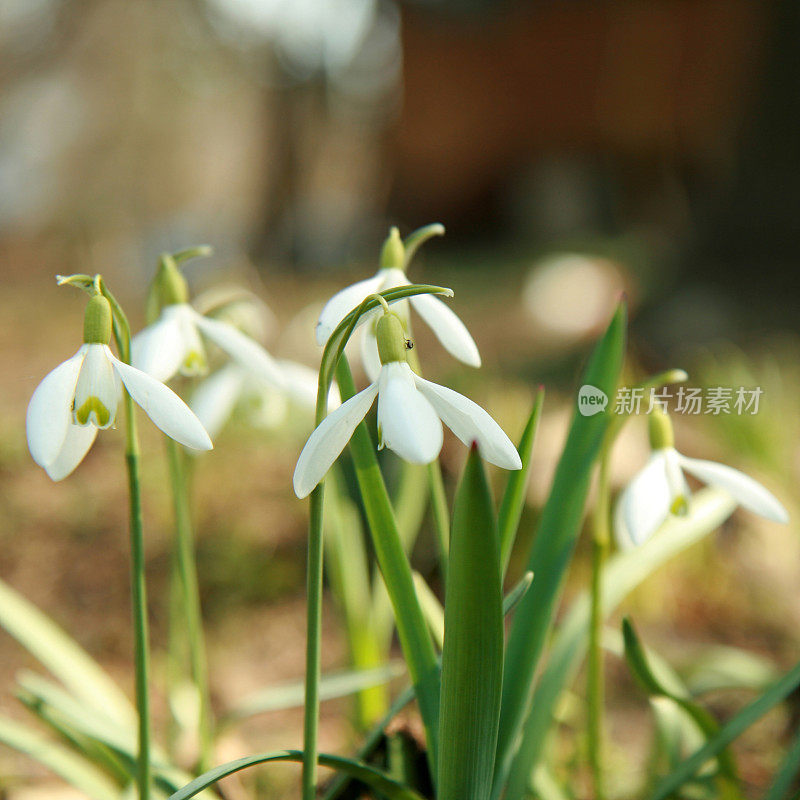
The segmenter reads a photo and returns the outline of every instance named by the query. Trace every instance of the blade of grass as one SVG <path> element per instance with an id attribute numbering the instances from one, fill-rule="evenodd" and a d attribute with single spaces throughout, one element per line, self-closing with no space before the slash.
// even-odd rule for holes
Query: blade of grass
<path id="1" fill-rule="evenodd" d="M 0 741 L 17 751 L 23 753 L 51 771 L 92 800 L 118 800 L 121 790 L 102 772 L 90 764 L 81 756 L 75 754 L 17 722 L 0 716 Z"/>
<path id="2" fill-rule="evenodd" d="M 650 697 L 664 697 L 679 705 L 697 725 L 708 740 L 719 732 L 719 725 L 712 715 L 703 707 L 692 701 L 684 687 L 680 686 L 669 680 L 669 675 L 659 676 L 651 663 L 631 622 L 626 616 L 622 624 L 625 658 L 631 671 L 639 684 Z M 726 749 L 722 749 L 717 757 L 722 779 L 726 785 L 721 787 L 722 797 L 740 796 L 736 790 L 737 778 L 736 769 L 732 754 Z"/>
<path id="3" fill-rule="evenodd" d="M 523 465 L 520 470 L 510 472 L 498 514 L 498 524 L 500 543 L 502 574 L 505 576 L 524 507 L 529 479 L 532 453 L 545 396 L 544 388 L 540 387 L 536 394 L 531 413 L 517 448 Z"/>
<path id="4" fill-rule="evenodd" d="M 345 772 L 373 788 L 388 800 L 424 800 L 419 794 L 393 780 L 379 770 L 355 760 L 333 755 L 319 754 L 318 759 L 319 765 Z M 168 800 L 187 800 L 203 790 L 212 786 L 223 778 L 249 767 L 271 762 L 303 762 L 303 751 L 286 750 L 267 754 L 247 757 L 232 761 L 208 771 L 174 793 Z"/>
<path id="5" fill-rule="evenodd" d="M 416 692 L 420 711 L 426 731 L 429 761 L 434 775 L 437 750 L 439 691 L 439 668 L 432 640 L 414 588 L 411 568 L 402 544 L 393 511 L 377 460 L 375 447 L 366 425 L 363 421 L 356 429 L 350 442 L 350 448 L 379 566 L 394 609 L 398 632 L 402 648 Z M 336 368 L 337 381 L 343 401 L 355 394 L 355 388 L 346 357 L 342 356 Z"/>
<path id="6" fill-rule="evenodd" d="M 491 789 L 500 707 L 500 699 L 503 675 L 503 617 L 499 542 L 493 503 L 477 447 L 472 445 L 455 501 L 451 537 L 445 607 L 445 634 L 442 662 L 437 800 L 485 800 Z"/>
<path id="7" fill-rule="evenodd" d="M 320 684 L 320 700 L 324 701 L 344 697 L 374 686 L 382 685 L 404 674 L 405 670 L 402 662 L 397 661 L 382 666 L 368 669 L 349 670 L 323 675 Z M 301 679 L 279 686 L 275 686 L 250 696 L 234 707 L 224 719 L 226 724 L 259 714 L 292 708 L 302 707 L 304 700 L 304 684 Z"/>
<path id="8" fill-rule="evenodd" d="M 91 657 L 73 639 L 37 608 L 0 579 L 0 625 L 43 665 L 67 688 L 88 705 L 126 725 L 135 725 L 135 711 L 125 695 Z"/>
<path id="9" fill-rule="evenodd" d="M 591 416 L 583 416 L 576 407 L 567 440 L 556 471 L 550 494 L 542 512 L 527 567 L 537 577 L 515 613 L 506 650 L 505 674 L 493 796 L 499 797 L 510 769 L 515 747 L 526 717 L 538 663 L 550 629 L 563 578 L 572 556 L 579 532 L 593 465 L 598 455 L 606 428 L 612 415 L 612 407 Z M 626 323 L 625 306 L 620 304 L 607 330 L 595 348 L 581 384 L 593 386 L 603 392 L 612 406 L 623 358 Z"/>
<path id="10" fill-rule="evenodd" d="M 706 762 L 716 757 L 748 728 L 780 702 L 786 699 L 800 684 L 800 662 L 755 700 L 743 708 L 714 736 L 702 747 L 660 782 L 651 796 L 651 800 L 664 800 L 694 776 Z"/>
<path id="11" fill-rule="evenodd" d="M 343 617 L 351 665 L 356 670 L 366 670 L 380 666 L 387 660 L 388 654 L 377 635 L 369 613 L 372 602 L 372 592 L 369 579 L 370 574 L 359 509 L 342 490 L 338 472 L 334 465 L 326 479 L 324 533 L 324 546 L 327 571 L 333 593 Z M 356 721 L 360 730 L 366 730 L 386 713 L 389 703 L 389 694 L 383 682 L 366 685 L 358 691 L 356 699 Z M 320 685 L 320 700 L 324 690 Z"/>
<path id="12" fill-rule="evenodd" d="M 797 788 L 796 784 L 797 778 L 800 773 L 800 730 L 794 740 L 786 754 L 779 770 L 764 800 L 786 800 L 793 786 Z M 793 796 L 797 798 L 797 793 Z"/>
<path id="13" fill-rule="evenodd" d="M 520 744 L 515 755 L 507 784 L 507 797 L 512 800 L 524 797 L 530 777 L 540 758 L 547 733 L 551 727 L 555 706 L 565 687 L 573 680 L 586 653 L 590 614 L 589 594 L 585 591 L 572 605 L 566 618 L 555 635 L 546 666 L 538 680 Z M 606 567 L 602 596 L 602 617 L 606 618 L 627 594 L 667 561 L 717 528 L 735 509 L 736 505 L 729 495 L 720 490 L 705 488 L 691 497 L 690 513 L 685 517 L 671 518 L 656 535 L 640 547 L 619 553 L 609 560 Z"/>

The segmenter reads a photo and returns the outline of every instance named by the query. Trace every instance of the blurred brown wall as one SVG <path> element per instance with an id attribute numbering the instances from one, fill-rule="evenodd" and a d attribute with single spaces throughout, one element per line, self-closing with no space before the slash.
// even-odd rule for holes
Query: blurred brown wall
<path id="1" fill-rule="evenodd" d="M 609 152 L 636 158 L 667 157 L 698 163 L 725 157 L 736 134 L 758 69 L 768 3 L 755 3 L 748 0 L 661 0 L 649 2 L 522 3 L 487 17 L 448 15 L 414 7 L 406 10 L 403 25 L 405 101 L 396 140 L 397 164 L 393 203 L 399 214 L 410 208 L 422 219 L 455 214 L 519 166 L 546 152 L 570 150 Z"/>

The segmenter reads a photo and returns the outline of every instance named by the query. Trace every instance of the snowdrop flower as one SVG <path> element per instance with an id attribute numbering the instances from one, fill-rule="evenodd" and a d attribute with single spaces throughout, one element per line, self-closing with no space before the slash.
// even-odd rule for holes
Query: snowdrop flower
<path id="1" fill-rule="evenodd" d="M 171 257 L 162 257 L 155 284 L 163 310 L 158 320 L 137 334 L 132 340 L 132 362 L 139 369 L 164 382 L 179 372 L 185 376 L 201 375 L 209 371 L 201 333 L 236 361 L 276 386 L 283 386 L 283 378 L 272 357 L 256 342 L 229 324 L 200 315 L 188 302 L 188 285 Z"/>
<path id="2" fill-rule="evenodd" d="M 98 430 L 111 427 L 114 423 L 123 385 L 131 396 L 163 432 L 187 447 L 203 450 L 212 450 L 211 440 L 200 422 L 180 398 L 161 382 L 116 358 L 109 348 L 112 325 L 112 315 L 109 303 L 103 295 L 95 295 L 89 301 L 84 320 L 84 343 L 76 354 L 50 372 L 35 390 L 27 410 L 27 437 L 30 451 L 36 463 L 43 467 L 55 482 L 68 476 L 82 460 L 94 442 Z"/>
<path id="3" fill-rule="evenodd" d="M 211 436 L 216 436 L 237 409 L 243 409 L 250 424 L 257 428 L 272 429 L 283 423 L 292 405 L 313 415 L 316 404 L 318 381 L 317 372 L 307 366 L 286 360 L 280 360 L 275 363 L 283 378 L 283 389 L 278 388 L 273 384 L 265 381 L 257 374 L 235 362 L 226 365 L 201 382 L 190 400 L 189 405 Z M 333 384 L 329 397 L 328 408 L 337 408 L 340 403 L 338 388 Z"/>
<path id="4" fill-rule="evenodd" d="M 650 438 L 653 451 L 648 462 L 623 491 L 616 506 L 614 525 L 617 538 L 621 546 L 641 545 L 651 537 L 670 515 L 682 516 L 689 512 L 688 500 L 691 496 L 683 472 L 688 473 L 709 485 L 717 487 L 727 492 L 743 507 L 772 521 L 786 523 L 789 516 L 781 503 L 759 483 L 736 469 L 711 461 L 688 458 L 675 450 L 671 422 L 663 411 L 655 408 L 650 417 Z"/>
<path id="5" fill-rule="evenodd" d="M 323 308 L 316 327 L 316 342 L 322 347 L 345 316 L 369 296 L 391 288 L 409 285 L 404 269 L 406 261 L 406 250 L 397 228 L 393 227 L 384 245 L 381 257 L 381 268 L 373 277 L 353 284 L 334 295 Z M 473 367 L 480 367 L 481 360 L 477 346 L 463 323 L 443 301 L 430 294 L 420 294 L 393 304 L 394 311 L 399 314 L 408 330 L 408 307 L 409 303 L 428 325 L 445 348 L 456 358 Z M 367 324 L 361 340 L 361 356 L 366 371 L 372 381 L 376 380 L 382 366 L 378 356 L 375 328 L 380 310 L 364 317 Z M 430 235 L 442 234 L 445 229 L 441 226 L 431 226 Z"/>
<path id="6" fill-rule="evenodd" d="M 309 438 L 297 462 L 293 483 L 298 498 L 306 497 L 322 479 L 347 444 L 355 429 L 378 397 L 378 419 L 379 447 L 388 447 L 408 461 L 423 464 L 431 462 L 438 456 L 443 442 L 442 421 L 446 424 L 460 440 L 469 445 L 476 441 L 483 458 L 505 469 L 521 469 L 521 461 L 517 450 L 499 426 L 485 410 L 459 393 L 421 378 L 413 372 L 407 362 L 407 343 L 402 322 L 387 306 L 377 325 L 377 344 L 382 365 L 377 381 L 345 402 L 326 417 Z"/>

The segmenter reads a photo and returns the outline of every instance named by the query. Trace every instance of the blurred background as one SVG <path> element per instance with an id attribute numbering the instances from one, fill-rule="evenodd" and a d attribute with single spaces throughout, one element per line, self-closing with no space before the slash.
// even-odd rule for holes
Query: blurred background
<path id="1" fill-rule="evenodd" d="M 30 461 L 24 437 L 25 404 L 43 375 L 78 347 L 83 297 L 54 285 L 55 273 L 103 272 L 137 326 L 143 323 L 143 299 L 159 253 L 202 242 L 214 246 L 215 257 L 187 269 L 194 289 L 233 280 L 260 294 L 276 315 L 268 348 L 316 367 L 313 324 L 324 300 L 340 287 L 373 273 L 390 223 L 407 232 L 435 220 L 448 229 L 415 260 L 409 277 L 454 287 L 456 310 L 472 329 L 486 364 L 480 375 L 459 367 L 421 330 L 425 371 L 485 404 L 515 440 L 521 431 L 535 385 L 545 383 L 549 393 L 536 459 L 529 513 L 532 528 L 562 442 L 580 364 L 622 291 L 632 306 L 630 379 L 673 365 L 689 369 L 692 385 L 762 387 L 758 416 L 679 419 L 678 446 L 687 453 L 727 461 L 757 476 L 798 514 L 798 220 L 800 216 L 800 6 L 793 0 L 234 0 L 0 0 L 0 375 L 0 576 L 56 618 L 127 686 L 130 680 L 124 490 L 117 432 L 104 436 L 73 477 L 55 486 Z M 240 422 L 197 467 L 200 580 L 209 625 L 215 701 L 223 706 L 248 690 L 301 675 L 305 507 L 291 495 L 290 476 L 311 416 L 256 433 Z M 783 531 L 740 512 L 715 540 L 659 574 L 630 606 L 669 655 L 685 656 L 681 642 L 736 644 L 785 665 L 796 659 L 800 618 L 800 551 L 793 526 Z M 171 521 L 159 437 L 145 431 L 154 639 L 161 644 Z M 744 740 L 742 771 L 755 797 L 780 753 L 764 743 L 779 741 L 787 721 L 778 716 Z M 646 724 L 646 709 L 618 664 L 609 698 L 618 707 L 611 731 L 621 745 Z M 299 744 L 299 714 L 265 718 L 225 755 Z M 15 799 L 56 791 L 30 764 L 0 750 L 0 773 Z M 0 635 L 0 710 L 18 715 L 11 682 L 28 657 L 7 637 Z M 615 466 L 619 485 L 647 458 L 644 425 L 631 425 Z M 347 661 L 334 612 L 328 616 L 326 667 Z M 348 735 L 334 706 L 322 731 L 326 748 L 344 747 Z M 459 474 L 464 453 L 449 439 L 443 455 L 449 490 Z M 432 543 L 423 535 L 416 557 L 423 573 L 433 560 Z M 711 564 L 720 580 L 708 586 Z"/>

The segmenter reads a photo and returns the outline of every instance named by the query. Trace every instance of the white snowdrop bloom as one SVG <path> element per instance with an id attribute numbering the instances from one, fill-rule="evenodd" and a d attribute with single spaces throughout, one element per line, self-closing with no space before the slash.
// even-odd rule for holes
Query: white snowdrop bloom
<path id="1" fill-rule="evenodd" d="M 84 325 L 84 343 L 75 355 L 51 371 L 37 387 L 28 406 L 26 425 L 29 448 L 35 462 L 44 468 L 54 481 L 62 480 L 77 467 L 92 445 L 99 429 L 106 429 L 114 424 L 123 386 L 156 425 L 166 434 L 187 447 L 202 450 L 212 450 L 211 440 L 199 420 L 179 397 L 161 382 L 116 358 L 108 346 L 111 334 L 111 311 L 107 300 L 99 294 L 89 300 Z"/>
<path id="2" fill-rule="evenodd" d="M 205 374 L 208 370 L 206 354 L 202 336 L 206 337 L 241 365 L 259 375 L 265 380 L 277 386 L 283 386 L 283 377 L 274 360 L 258 343 L 228 323 L 203 316 L 188 303 L 188 285 L 172 259 L 162 258 L 154 284 L 162 309 L 158 319 L 132 338 L 132 363 L 138 368 L 161 381 L 167 381 L 179 372 L 188 376 Z"/>
<path id="3" fill-rule="evenodd" d="M 476 441 L 482 458 L 506 469 L 521 469 L 521 461 L 516 448 L 492 417 L 478 405 L 455 391 L 423 379 L 412 371 L 406 360 L 406 343 L 402 323 L 398 316 L 391 312 L 382 314 L 377 325 L 378 347 L 382 366 L 377 381 L 345 402 L 322 421 L 309 438 L 297 462 L 293 482 L 295 492 L 299 498 L 307 496 L 323 478 L 349 441 L 355 429 L 378 397 L 378 418 L 379 446 L 390 448 L 407 461 L 423 464 L 431 462 L 439 455 L 443 440 L 442 421 L 446 424 L 461 441 L 468 445 Z"/>
<path id="4" fill-rule="evenodd" d="M 689 490 L 683 472 L 689 473 L 706 484 L 720 488 L 729 494 L 743 507 L 765 518 L 776 522 L 787 523 L 789 518 L 786 509 L 771 493 L 758 482 L 734 468 L 712 461 L 689 458 L 681 454 L 674 448 L 671 425 L 667 415 L 655 409 L 650 418 L 650 435 L 653 451 L 646 465 L 631 481 L 621 494 L 616 506 L 614 522 L 615 534 L 620 545 L 626 547 L 640 545 L 649 539 L 671 515 L 686 515 L 689 511 Z"/>
<path id="5" fill-rule="evenodd" d="M 393 288 L 410 285 L 403 268 L 405 261 L 405 250 L 397 228 L 392 228 L 390 235 L 384 244 L 379 271 L 372 277 L 353 284 L 334 295 L 323 308 L 316 327 L 316 338 L 319 345 L 324 345 L 339 323 L 368 296 Z M 456 358 L 472 367 L 480 367 L 481 359 L 477 346 L 463 322 L 442 300 L 430 294 L 419 294 L 392 304 L 393 311 L 399 315 L 408 329 L 408 308 L 409 304 L 423 319 L 446 349 Z M 381 366 L 378 356 L 375 329 L 380 309 L 361 318 L 367 324 L 362 334 L 361 356 L 366 371 L 371 380 L 376 380 Z"/>
<path id="6" fill-rule="evenodd" d="M 229 363 L 202 381 L 190 399 L 189 405 L 211 436 L 216 436 L 237 409 L 242 411 L 252 426 L 265 429 L 273 429 L 284 423 L 292 407 L 313 413 L 316 405 L 318 378 L 317 372 L 307 366 L 286 360 L 277 360 L 276 365 L 283 375 L 283 388 L 279 388 L 236 362 Z M 329 396 L 329 408 L 336 408 L 340 404 L 338 388 L 333 384 Z"/>

